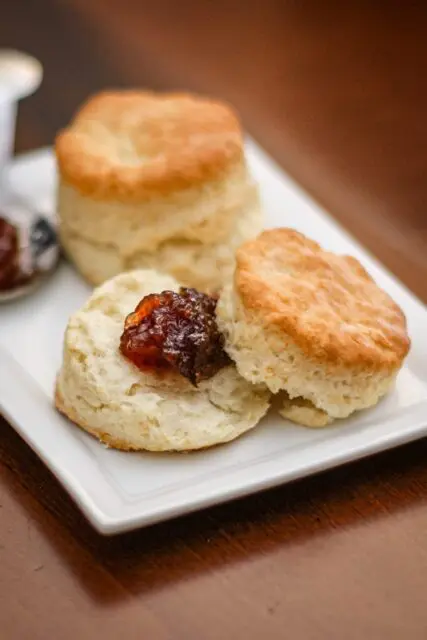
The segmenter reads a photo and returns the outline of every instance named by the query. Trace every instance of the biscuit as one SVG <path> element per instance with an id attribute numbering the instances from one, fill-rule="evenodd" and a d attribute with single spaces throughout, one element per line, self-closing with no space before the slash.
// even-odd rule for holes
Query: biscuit
<path id="1" fill-rule="evenodd" d="M 109 446 L 124 450 L 185 451 L 203 448 L 233 440 L 256 425 L 268 409 L 270 393 L 262 386 L 254 386 L 240 376 L 233 365 L 224 368 L 211 378 L 202 382 L 195 388 L 184 378 L 177 373 L 169 371 L 158 374 L 141 371 L 120 354 L 119 345 L 125 317 L 145 295 L 167 289 L 177 291 L 178 285 L 174 279 L 149 270 L 141 270 L 119 275 L 95 290 L 83 308 L 70 318 L 65 334 L 62 366 L 57 378 L 55 400 L 57 408 L 76 424 Z"/>
<path id="2" fill-rule="evenodd" d="M 183 254 L 187 242 L 190 252 L 194 243 L 211 255 L 221 246 L 233 243 L 236 227 L 245 215 L 250 215 L 254 223 L 240 226 L 244 241 L 255 236 L 262 228 L 262 216 L 257 187 L 251 178 L 246 165 L 242 133 L 238 119 L 229 106 L 219 102 L 182 94 L 161 94 L 133 91 L 103 93 L 90 99 L 78 113 L 70 126 L 58 135 L 55 146 L 59 170 L 58 209 L 60 235 L 70 257 L 86 278 L 94 284 L 101 284 L 103 271 L 110 276 L 137 265 L 137 255 L 149 256 L 143 263 L 162 270 L 163 257 L 155 258 L 158 249 L 173 243 L 179 245 Z M 105 267 L 92 274 L 92 261 L 86 257 L 92 247 L 86 245 L 94 245 L 102 251 Z M 198 265 L 189 269 L 189 285 L 197 286 Z"/>
<path id="3" fill-rule="evenodd" d="M 255 236 L 261 229 L 262 221 L 259 210 L 256 206 L 245 211 L 237 221 L 226 242 L 215 244 L 204 244 L 197 240 L 171 239 L 159 245 L 155 251 L 139 251 L 127 258 L 121 255 L 114 246 L 108 246 L 88 240 L 73 232 L 61 235 L 62 244 L 66 253 L 72 257 L 78 269 L 88 281 L 94 284 L 100 284 L 106 280 L 122 272 L 138 269 L 154 269 L 174 276 L 183 286 L 191 286 L 203 291 L 211 291 L 215 292 L 221 288 L 222 284 L 231 278 L 235 264 L 235 251 L 247 238 L 249 232 Z"/>
<path id="4" fill-rule="evenodd" d="M 226 350 L 235 363 L 240 374 L 252 383 L 263 383 L 274 393 L 284 390 L 287 394 L 282 413 L 303 424 L 313 422 L 312 426 L 324 426 L 334 419 L 346 417 L 355 411 L 372 406 L 390 389 L 410 347 L 404 314 L 389 296 L 379 287 L 355 258 L 333 254 L 322 249 L 317 243 L 290 229 L 273 229 L 264 232 L 255 240 L 247 242 L 237 250 L 234 278 L 222 291 L 217 307 L 218 324 L 226 339 Z"/>
<path id="5" fill-rule="evenodd" d="M 324 411 L 316 407 L 309 401 L 301 397 L 298 397 L 291 399 L 287 393 L 285 392 L 280 394 L 281 406 L 278 412 L 285 418 L 300 425 L 315 428 L 323 427 L 327 426 L 333 422 L 333 418 Z"/>

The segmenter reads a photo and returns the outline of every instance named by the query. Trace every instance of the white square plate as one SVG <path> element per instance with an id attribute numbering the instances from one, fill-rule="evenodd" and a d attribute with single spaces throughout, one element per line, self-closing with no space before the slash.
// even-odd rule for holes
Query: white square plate
<path id="1" fill-rule="evenodd" d="M 129 530 L 283 483 L 422 437 L 427 431 L 427 342 L 425 338 L 427 315 L 425 307 L 374 260 L 272 162 L 252 141 L 248 142 L 248 153 L 252 169 L 261 186 L 269 226 L 292 226 L 314 238 L 328 249 L 357 256 L 380 284 L 396 299 L 407 315 L 413 346 L 394 392 L 376 407 L 336 426 L 319 430 L 304 429 L 285 422 L 274 415 L 268 417 L 254 430 L 231 444 L 189 455 L 136 453 L 130 454 L 106 449 L 95 440 L 70 424 L 53 409 L 52 400 L 54 381 L 61 359 L 62 336 L 69 314 L 83 303 L 90 290 L 70 266 L 65 263 L 45 286 L 31 297 L 0 307 L 0 408 L 19 433 L 46 463 L 80 506 L 90 521 L 101 533 L 110 534 Z M 42 150 L 18 159 L 11 171 L 11 179 L 16 189 L 34 204 L 53 209 L 55 169 L 50 150 Z"/>

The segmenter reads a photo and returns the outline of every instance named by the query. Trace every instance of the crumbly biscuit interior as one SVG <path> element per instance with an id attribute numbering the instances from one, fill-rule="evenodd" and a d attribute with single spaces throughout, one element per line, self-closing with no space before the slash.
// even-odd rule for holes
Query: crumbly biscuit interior
<path id="1" fill-rule="evenodd" d="M 165 375 L 141 371 L 119 353 L 119 343 L 125 317 L 146 294 L 167 289 L 176 290 L 179 286 L 176 280 L 153 271 L 143 270 L 117 276 L 96 290 L 83 308 L 71 317 L 65 334 L 62 366 L 57 379 L 56 402 L 58 409 L 78 425 L 110 446 L 126 450 L 148 449 L 154 451 L 187 450 L 203 448 L 231 440 L 254 427 L 266 412 L 269 405 L 269 394 L 264 386 L 252 386 L 240 376 L 234 366 L 227 366 L 211 378 L 202 382 L 195 388 L 183 376 L 168 371 Z"/>

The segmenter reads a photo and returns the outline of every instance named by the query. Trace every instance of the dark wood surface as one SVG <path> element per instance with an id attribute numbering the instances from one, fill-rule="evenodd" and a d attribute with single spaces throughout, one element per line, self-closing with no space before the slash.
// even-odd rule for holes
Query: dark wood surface
<path id="1" fill-rule="evenodd" d="M 427 442 L 423 441 L 323 475 L 129 535 L 106 539 L 94 533 L 51 474 L 3 420 L 0 425 L 0 636 L 2 640 L 103 639 L 125 638 L 201 640 L 274 638 L 398 640 L 427 638 Z M 37 56 L 45 65 L 45 79 L 41 90 L 21 106 L 16 149 L 20 151 L 51 143 L 55 133 L 89 93 L 107 86 L 141 85 L 156 88 L 186 88 L 225 97 L 238 107 L 247 128 L 273 156 L 414 291 L 427 301 L 427 88 L 425 77 L 427 62 L 427 9 L 423 3 L 301 0 L 297 1 L 116 0 L 5 0 L 1 8 L 0 45 L 24 49 Z"/>

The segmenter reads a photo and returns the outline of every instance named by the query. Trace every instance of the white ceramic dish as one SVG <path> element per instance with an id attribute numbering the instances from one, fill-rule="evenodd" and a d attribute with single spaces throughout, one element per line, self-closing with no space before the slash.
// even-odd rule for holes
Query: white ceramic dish
<path id="1" fill-rule="evenodd" d="M 374 260 L 273 163 L 254 143 L 248 142 L 248 152 L 254 174 L 260 183 L 270 226 L 294 226 L 333 250 L 352 254 L 359 258 L 377 280 L 405 310 L 413 343 L 412 350 L 393 393 L 375 408 L 336 426 L 317 431 L 300 428 L 271 415 L 255 430 L 231 444 L 191 455 L 167 454 L 130 454 L 109 450 L 62 418 L 52 407 L 52 392 L 56 373 L 60 364 L 62 336 L 69 314 L 85 300 L 90 290 L 69 265 L 64 263 L 42 290 L 28 298 L 0 308 L 0 409 L 20 434 L 45 462 L 70 493 L 92 523 L 101 533 L 112 534 L 139 527 L 296 479 L 425 436 L 427 429 L 427 344 L 425 338 L 427 315 L 425 307 Z M 53 207 L 55 168 L 50 151 L 44 150 L 20 158 L 9 174 L 14 187 L 26 198 L 44 209 Z"/>

